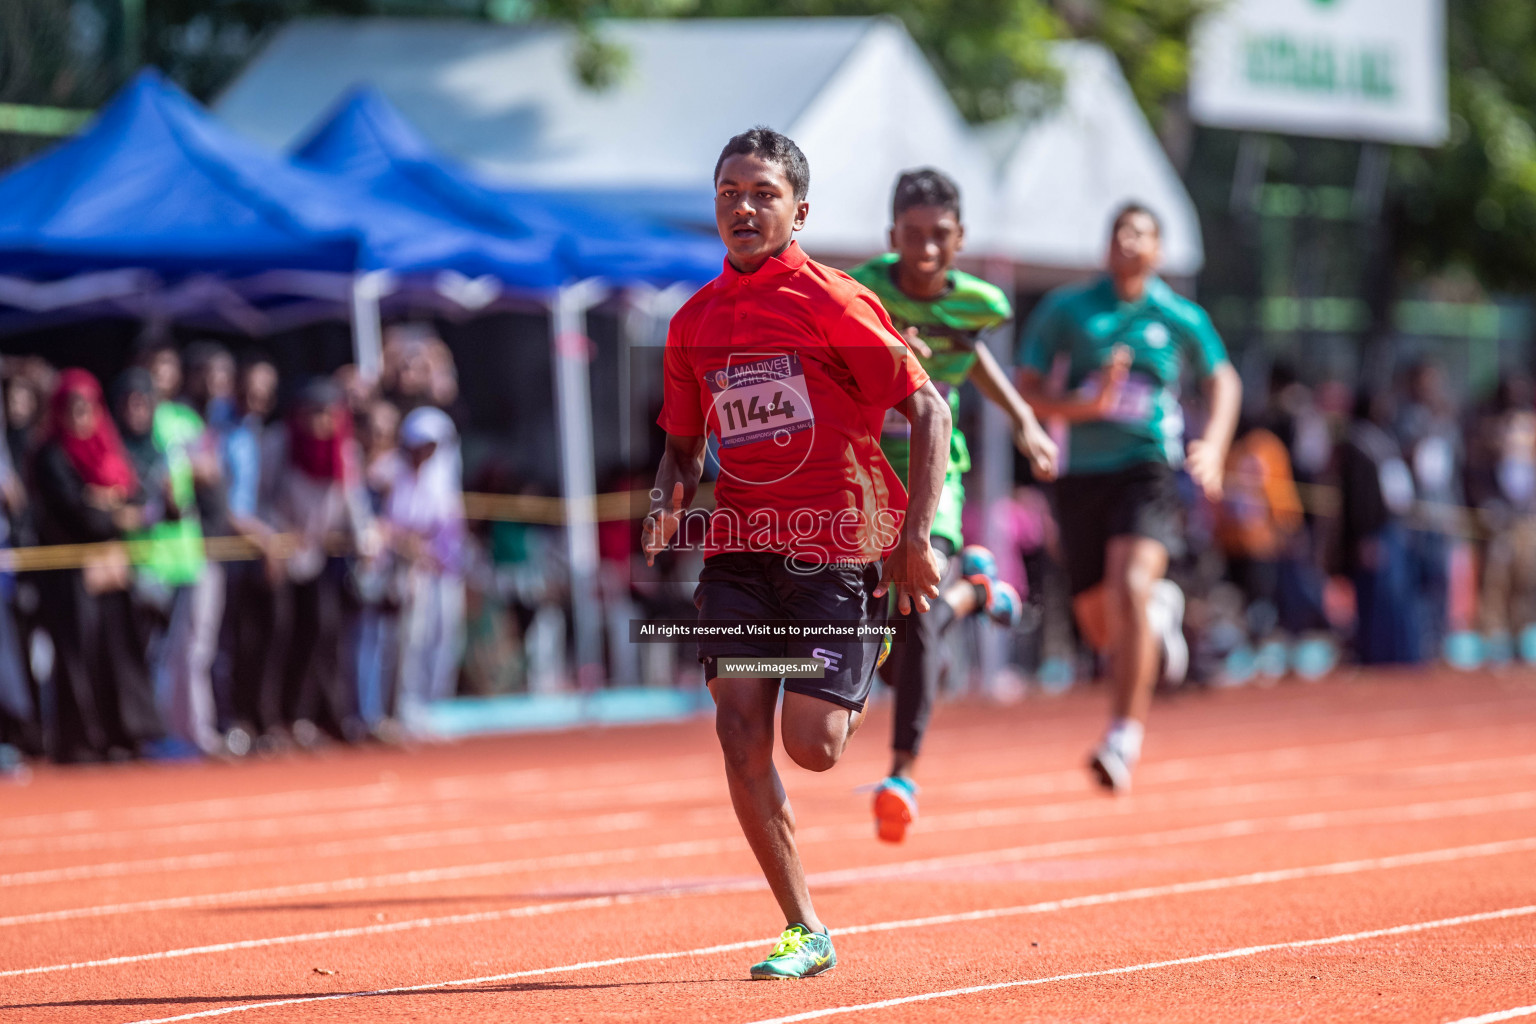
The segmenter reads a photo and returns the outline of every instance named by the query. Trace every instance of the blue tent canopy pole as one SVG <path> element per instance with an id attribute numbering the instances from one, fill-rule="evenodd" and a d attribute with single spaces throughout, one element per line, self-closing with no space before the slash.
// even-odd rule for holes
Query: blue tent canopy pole
<path id="1" fill-rule="evenodd" d="M 576 655 L 576 681 L 582 692 L 602 687 L 604 680 L 602 656 L 602 606 L 598 592 L 598 545 L 595 499 L 596 488 L 590 395 L 590 342 L 586 329 L 586 313 L 607 296 L 608 288 L 597 279 L 587 279 L 558 289 L 552 297 L 550 313 L 552 355 L 559 436 Z"/>
<path id="2" fill-rule="evenodd" d="M 380 310 L 380 298 L 389 291 L 389 274 L 378 271 L 354 275 L 352 283 L 350 308 L 354 361 L 360 378 L 370 383 L 377 381 L 382 369 L 382 326 Z"/>

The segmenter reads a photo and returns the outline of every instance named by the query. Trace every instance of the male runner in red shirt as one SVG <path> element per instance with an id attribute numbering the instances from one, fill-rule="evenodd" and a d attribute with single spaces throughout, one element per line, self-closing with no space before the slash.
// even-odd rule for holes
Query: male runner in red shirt
<path id="1" fill-rule="evenodd" d="M 943 481 L 950 434 L 950 411 L 872 293 L 844 274 L 809 260 L 792 239 L 807 219 L 809 172 L 803 155 L 791 139 L 759 127 L 728 141 L 715 167 L 715 218 L 729 253 L 722 274 L 692 297 L 672 319 L 664 355 L 665 394 L 659 422 L 668 435 L 642 540 L 649 560 L 670 543 L 701 479 L 709 434 L 720 469 L 696 599 L 702 623 L 749 626 L 777 619 L 848 628 L 850 636 L 804 639 L 744 636 L 700 640 L 699 655 L 717 708 L 716 725 L 737 818 L 788 924 L 771 956 L 751 968 L 753 978 L 800 978 L 823 972 L 837 963 L 829 935 L 812 905 L 794 837 L 794 818 L 773 762 L 775 705 L 783 682 L 782 736 L 785 753 L 806 770 L 825 771 L 837 762 L 860 721 L 884 644 L 858 628 L 884 623 L 887 591 L 895 590 L 902 613 L 936 599 L 941 572 L 928 540 Z M 825 667 L 821 678 L 720 676 L 723 658 L 761 658 L 812 657 Z M 895 406 L 912 422 L 909 498 L 878 446 L 885 411 Z"/>

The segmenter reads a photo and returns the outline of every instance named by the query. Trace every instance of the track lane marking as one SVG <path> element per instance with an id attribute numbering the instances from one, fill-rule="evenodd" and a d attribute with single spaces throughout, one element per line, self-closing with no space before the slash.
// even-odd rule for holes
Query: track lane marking
<path id="1" fill-rule="evenodd" d="M 1249 946 L 1179 958 L 1090 971 L 1075 972 L 1040 978 L 1024 979 L 958 988 L 860 1004 L 828 1008 L 755 1021 L 750 1024 L 788 1024 L 848 1013 L 870 1011 L 915 1003 L 1022 987 L 1135 973 L 1175 966 L 1182 966 L 1254 956 L 1270 952 L 1344 944 L 1496 920 L 1536 915 L 1536 904 L 1318 938 Z M 156 1022 L 145 1021 L 134 1024 L 161 1024 Z M 163 1021 L 173 1021 L 187 1018 L 173 1017 Z"/>
<path id="2" fill-rule="evenodd" d="M 1199 892 L 1254 886 L 1308 878 L 1356 874 L 1368 871 L 1453 861 L 1536 849 L 1536 837 L 1517 840 L 1288 869 L 1284 869 L 1060 899 L 1006 907 L 852 926 L 834 930 L 836 936 L 854 935 L 1037 914 Z M 173 1017 L 134 1022 L 130 1024 L 160 1024 L 305 1003 L 424 991 L 446 987 L 460 987 L 643 962 L 704 956 L 768 945 L 773 936 L 686 950 L 634 955 L 485 976 L 382 989 L 301 997 L 218 1008 Z"/>
<path id="3" fill-rule="evenodd" d="M 1253 956 L 1269 952 L 1343 944 L 1379 938 L 1536 914 L 1536 904 L 1499 910 L 1325 937 L 1242 947 L 1217 952 L 1093 971 L 1076 972 L 1041 978 L 1024 979 L 946 990 L 855 1005 L 829 1008 L 756 1021 L 751 1024 L 788 1024 L 848 1013 L 875 1010 L 933 1000 L 1050 983 L 1136 973 L 1151 970 Z M 160 1024 L 146 1021 L 134 1024 Z M 165 1018 L 170 1021 L 186 1018 Z"/>
<path id="4" fill-rule="evenodd" d="M 482 793 L 478 799 L 446 802 L 444 798 L 359 809 L 336 810 L 227 821 L 158 826 L 145 830 L 124 829 L 105 832 L 0 840 L 0 856 L 94 849 L 133 848 L 226 838 L 256 838 L 306 832 L 333 832 L 346 828 L 360 831 L 387 826 L 392 822 L 428 824 L 485 815 L 485 809 L 506 802 L 493 793 Z M 636 801 L 654 805 L 714 797 L 720 787 L 716 781 L 695 779 L 620 787 Z M 540 813 L 588 808 L 605 801 L 597 799 L 571 800 L 533 798 L 522 802 L 517 809 Z M 595 791 L 610 796 L 621 788 L 605 787 Z"/>
<path id="5" fill-rule="evenodd" d="M 714 759 L 702 755 L 688 754 L 575 767 L 568 769 L 547 768 L 517 769 L 474 775 L 455 775 L 404 782 L 386 770 L 381 781 L 351 786 L 274 791 L 249 797 L 211 797 L 107 810 L 76 810 L 0 818 L 10 834 L 46 833 L 63 828 L 100 829 L 109 815 L 130 816 L 135 824 L 184 823 L 188 817 L 203 816 L 208 824 L 224 819 L 241 819 L 261 809 L 306 811 L 362 802 L 386 803 L 390 799 L 405 796 L 416 800 L 481 797 L 489 786 L 535 792 L 573 784 L 568 775 L 591 777 L 582 784 L 613 778 L 612 788 L 623 785 L 623 779 L 639 768 L 655 769 L 658 762 L 714 765 Z M 696 774 L 680 775 L 679 781 L 691 780 Z"/>
<path id="6" fill-rule="evenodd" d="M 1448 1023 L 1451 1024 L 1491 1024 L 1501 1021 L 1536 1015 L 1536 1005 L 1532 1005 L 1493 1012 L 1477 1016 L 1464 1018 Z"/>
<path id="7" fill-rule="evenodd" d="M 300 791 L 297 807 L 275 795 L 256 798 L 255 806 L 296 812 L 253 819 L 251 805 L 241 809 L 236 798 L 218 798 L 196 802 L 198 807 L 226 809 L 238 819 L 188 823 L 162 813 L 149 816 L 147 824 L 105 831 L 27 838 L 0 839 L 0 855 L 128 847 L 141 849 L 148 843 L 172 844 L 229 837 L 262 837 L 302 831 L 331 831 L 343 825 L 361 830 L 388 825 L 393 819 L 405 823 L 426 823 L 443 810 L 442 799 L 464 800 L 464 817 L 478 806 L 497 801 L 486 785 L 502 785 L 539 804 L 561 809 L 578 809 L 602 802 L 597 797 L 619 793 L 634 796 L 633 782 L 579 789 L 529 790 L 527 785 L 538 781 L 552 787 L 551 773 L 543 768 L 492 774 L 484 777 L 464 776 L 435 780 L 427 785 L 434 799 L 422 801 L 395 781 L 328 790 Z M 1464 749 L 1467 730 L 1451 730 L 1409 736 L 1279 748 L 1268 751 L 1181 758 L 1143 765 L 1138 777 L 1142 782 L 1177 782 L 1212 774 L 1230 775 L 1235 768 L 1261 774 L 1316 763 L 1318 755 L 1370 760 L 1382 758 L 1396 741 L 1412 741 L 1415 753 Z M 1019 774 L 950 784 L 930 782 L 930 788 L 959 800 L 979 800 L 1001 796 L 1038 795 L 1082 790 L 1084 775 L 1079 769 Z M 47 817 L 75 817 L 96 812 L 66 812 L 62 815 L 0 819 L 0 824 L 10 835 L 38 828 L 12 828 L 11 824 Z M 344 813 L 304 814 L 316 807 L 333 808 L 338 801 L 356 798 L 363 804 Z M 676 780 L 650 783 L 659 796 L 674 797 L 679 793 Z M 149 809 L 166 813 L 187 805 L 165 804 Z M 389 804 L 391 797 L 412 797 L 408 802 Z M 465 789 L 470 779 L 479 779 L 478 789 Z M 157 820 L 176 823 L 156 826 Z M 691 794 L 704 795 L 702 787 Z"/>
<path id="8" fill-rule="evenodd" d="M 291 844 L 253 850 L 222 851 L 0 874 L 0 888 L 105 878 L 117 878 L 132 874 L 155 873 L 291 861 L 300 858 L 321 858 L 471 844 L 483 842 L 607 834 L 655 826 L 655 817 L 649 810 L 567 819 L 556 819 L 489 826 L 473 826 L 417 833 L 394 833 L 321 843 L 308 847 Z"/>
<path id="9" fill-rule="evenodd" d="M 54 831 L 62 827 L 85 830 L 102 828 L 108 814 L 130 815 L 136 821 L 182 822 L 189 814 L 204 813 L 212 817 L 238 818 L 250 812 L 251 805 L 306 809 L 332 807 L 337 800 L 386 799 L 425 784 L 430 796 L 460 796 L 465 785 L 480 793 L 485 785 L 501 780 L 502 784 L 555 789 L 566 770 L 540 767 L 482 774 L 451 775 L 407 784 L 392 776 L 379 782 L 324 789 L 277 790 L 244 798 L 228 797 L 201 798 L 109 810 L 85 809 L 0 818 L 11 835 Z M 1511 710 L 1512 699 L 1505 695 L 1498 699 L 1443 708 L 1399 708 L 1365 714 L 1358 720 L 1377 723 L 1431 718 L 1439 725 L 1448 715 L 1466 720 L 1475 717 L 1467 712 L 1497 708 L 1506 713 Z M 1460 735 L 1472 730 L 1508 728 L 1507 718 L 1494 721 L 1473 721 L 1459 728 L 1305 746 L 1277 748 L 1278 752 L 1295 755 L 1305 751 L 1318 752 L 1378 743 L 1417 742 Z M 638 768 L 654 768 L 658 761 L 714 763 L 714 759 L 699 754 L 610 762 L 571 770 L 589 774 L 608 773 L 620 778 Z M 1249 762 L 1266 754 L 1265 750 L 1176 759 L 1159 763 L 1166 766 L 1222 759 Z M 1264 718 L 1267 725 L 1315 722 L 1315 715 L 1277 719 L 1273 715 Z M 1153 762 L 1142 766 L 1141 772 L 1155 771 Z M 983 748 L 981 754 L 1014 747 Z M 1185 731 L 1200 732 L 1200 726 L 1190 726 Z M 1066 773 L 1031 773 L 1019 777 Z M 624 784 L 618 781 L 612 788 L 621 789 Z"/>
<path id="10" fill-rule="evenodd" d="M 958 913 L 914 920 L 839 929 L 839 935 L 895 928 L 974 920 L 1148 898 L 1158 895 L 1177 894 L 1359 872 L 1536 850 L 1536 837 L 1463 846 L 1409 854 L 1350 860 L 1312 867 L 1254 872 L 1212 880 L 1141 887 L 1109 894 L 1075 897 L 1000 909 Z M 488 922 L 612 904 L 605 902 L 566 901 L 558 903 L 448 916 L 266 938 L 233 941 L 179 949 L 85 961 L 0 971 L 0 978 L 32 975 L 308 942 L 410 931 L 436 927 Z M 663 890 L 654 898 L 698 894 L 696 889 Z M 754 882 L 751 887 L 727 886 L 725 891 L 747 891 L 762 884 Z M 829 872 L 811 876 L 812 882 L 824 882 Z M 628 903 L 650 894 L 626 894 Z M 601 901 L 616 897 L 593 897 Z"/>
<path id="11" fill-rule="evenodd" d="M 1466 749 L 1467 730 L 1448 730 L 1422 734 L 1416 737 L 1399 737 L 1344 741 L 1312 747 L 1299 745 L 1249 753 L 1212 755 L 1146 762 L 1139 766 L 1136 777 L 1140 784 L 1179 782 L 1205 775 L 1252 771 L 1256 775 L 1271 775 L 1275 772 L 1297 768 L 1339 768 L 1335 763 L 1318 766 L 1319 752 L 1335 761 L 1342 759 L 1352 762 L 1375 763 L 1386 757 L 1397 740 L 1411 740 L 1414 754 L 1429 753 L 1434 754 Z M 1084 774 L 1080 769 L 924 785 L 925 789 L 945 792 L 951 799 L 986 799 L 1023 793 L 1050 792 L 1070 786 L 1079 788 Z"/>
<path id="12" fill-rule="evenodd" d="M 49 853 L 147 847 L 216 840 L 222 838 L 258 839 L 284 835 L 373 829 L 404 825 L 439 823 L 470 818 L 484 813 L 484 803 L 460 802 L 413 802 L 398 804 L 248 819 L 243 821 L 156 826 L 142 831 L 121 830 L 8 840 L 0 840 L 0 856 L 18 856 Z"/>
<path id="13" fill-rule="evenodd" d="M 301 858 L 321 858 L 472 844 L 493 840 L 613 833 L 643 828 L 651 821 L 636 814 L 608 815 L 493 826 L 468 826 L 439 831 L 371 836 L 323 843 L 306 848 L 296 844 L 248 850 L 221 851 L 0 874 L 0 888 L 122 877 L 126 875 L 273 863 Z M 1325 777 L 1153 793 L 1128 801 L 1105 802 L 1097 794 L 1065 802 L 931 815 L 925 817 L 922 832 L 943 832 L 1122 817 L 1165 811 L 1364 791 L 1344 778 Z M 1479 771 L 1494 772 L 1506 779 L 1521 767 L 1536 770 L 1536 754 L 1406 767 L 1385 773 L 1385 777 L 1463 782 L 1475 780 Z M 812 826 L 797 835 L 801 842 L 817 842 L 860 837 L 868 833 L 866 824 L 852 825 Z"/>
<path id="14" fill-rule="evenodd" d="M 1266 831 L 1293 832 L 1349 825 L 1416 822 L 1536 807 L 1536 790 L 1504 795 L 1333 812 L 1316 812 L 1259 819 L 1242 819 L 1161 832 L 1069 840 L 822 873 L 815 876 L 822 884 L 836 884 L 846 877 L 865 876 L 897 877 L 917 871 L 1010 862 L 1119 848 L 1143 848 L 1253 835 Z M 739 837 L 576 854 L 411 871 L 221 893 L 174 897 L 0 917 L 0 927 L 165 910 L 225 905 L 267 898 L 286 898 L 489 877 L 529 870 L 627 863 L 643 860 L 703 856 L 747 848 L 744 840 Z"/>

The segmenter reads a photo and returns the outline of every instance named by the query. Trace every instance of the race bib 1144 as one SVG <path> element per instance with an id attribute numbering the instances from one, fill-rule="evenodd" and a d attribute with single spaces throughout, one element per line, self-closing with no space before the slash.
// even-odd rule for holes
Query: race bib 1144
<path id="1" fill-rule="evenodd" d="M 720 447 L 725 448 L 751 444 L 770 439 L 786 444 L 791 434 L 812 428 L 814 420 L 800 358 L 795 353 L 773 355 L 733 357 L 726 367 L 709 374 L 707 378 L 718 420 Z"/>

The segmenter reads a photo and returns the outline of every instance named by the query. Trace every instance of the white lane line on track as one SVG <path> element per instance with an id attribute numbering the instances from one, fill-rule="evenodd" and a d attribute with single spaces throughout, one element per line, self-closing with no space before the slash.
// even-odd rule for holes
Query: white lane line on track
<path id="1" fill-rule="evenodd" d="M 1170 894 L 1284 881 L 1294 878 L 1331 875 L 1536 850 L 1536 837 L 1472 845 L 1411 854 L 1339 862 L 1316 867 L 1251 873 L 1217 880 L 1139 888 L 1115 894 L 1079 897 L 999 910 L 971 912 L 923 919 L 915 923 L 930 924 L 1004 916 Z M 428 918 L 294 935 L 245 940 L 79 962 L 0 971 L 1 978 L 143 962 L 230 951 L 390 933 L 501 920 L 509 916 L 529 916 L 529 907 Z M 610 905 L 580 901 L 538 905 L 538 914 Z M 911 921 L 838 930 L 840 934 L 910 926 Z M 858 880 L 845 871 L 812 876 L 811 882 L 827 882 L 829 874 L 844 883 Z M 865 876 L 887 878 L 890 866 L 862 870 Z M 656 898 L 695 894 L 698 890 L 663 890 Z M 716 886 L 721 891 L 747 891 L 762 884 Z M 627 903 L 647 897 L 645 893 L 625 894 Z M 926 862 L 909 862 L 909 867 L 926 868 Z"/>
<path id="2" fill-rule="evenodd" d="M 291 845 L 253 850 L 215 852 L 0 874 L 0 887 L 14 887 L 142 874 L 305 860 L 373 853 L 442 848 L 446 846 L 555 837 L 597 835 L 642 829 L 655 824 L 655 816 L 647 811 L 568 819 L 557 819 L 490 826 L 478 826 L 418 833 L 390 834 L 321 843 L 304 847 Z"/>
<path id="3" fill-rule="evenodd" d="M 1477 1016 L 1464 1018 L 1448 1024 L 1491 1024 L 1501 1021 L 1536 1015 L 1536 1005 L 1532 1005 L 1493 1012 Z"/>
<path id="4" fill-rule="evenodd" d="M 1104 969 L 972 986 L 854 1005 L 828 1008 L 756 1021 L 751 1024 L 787 1024 L 855 1012 L 870 1011 L 915 1003 L 1022 987 L 1143 972 L 1157 969 L 1248 957 L 1270 952 L 1344 944 L 1489 921 L 1536 915 L 1536 904 L 1499 910 L 1318 938 L 1249 946 L 1192 956 Z M 187 1019 L 174 1016 L 164 1021 Z M 136 1024 L 159 1024 L 147 1021 Z"/>
<path id="5" fill-rule="evenodd" d="M 535 794 L 570 787 L 572 772 L 615 779 L 621 786 L 637 767 L 653 771 L 658 763 L 716 764 L 716 759 L 702 755 L 680 755 L 640 760 L 607 762 L 575 769 L 540 768 L 444 777 L 407 783 L 386 771 L 386 780 L 349 787 L 277 791 L 242 797 L 214 797 L 104 810 L 76 810 L 0 818 L 8 835 L 51 833 L 65 828 L 98 830 L 108 823 L 108 815 L 128 816 L 135 823 L 179 823 L 190 817 L 240 818 L 260 808 L 304 810 L 333 807 L 339 802 L 373 801 L 384 802 L 426 785 L 429 797 L 481 796 L 491 784 Z M 1405 720 L 1417 725 L 1427 718 L 1442 726 L 1448 718 L 1471 719 L 1478 711 L 1498 707 L 1503 713 L 1512 710 L 1509 697 L 1460 705 L 1450 709 L 1399 708 L 1357 716 L 1361 730 Z M 1313 757 L 1335 750 L 1370 744 L 1408 743 L 1418 749 L 1425 742 L 1462 735 L 1471 730 L 1505 728 L 1507 721 L 1473 722 L 1463 728 L 1285 748 L 1275 752 L 1293 756 L 1293 760 L 1310 751 Z M 1199 770 L 1201 764 L 1213 769 L 1212 759 L 1243 765 L 1265 756 L 1266 751 L 1254 751 L 1143 764 L 1140 777 L 1151 778 L 1159 771 Z M 1267 717 L 1266 726 L 1316 720 L 1313 716 L 1278 719 Z M 1068 773 L 1054 772 L 1045 774 L 1067 777 Z M 1069 773 L 1078 780 L 1081 772 Z"/>
<path id="6" fill-rule="evenodd" d="M 402 835 L 393 834 L 302 846 L 296 844 L 251 850 L 223 851 L 0 874 L 0 888 L 167 872 L 318 859 L 364 853 L 412 850 L 544 836 L 602 834 L 645 827 L 649 819 L 613 815 L 494 826 L 467 827 Z M 1096 795 L 1061 803 L 928 815 L 920 826 L 924 832 L 994 828 L 1026 823 L 1038 824 L 1129 816 L 1142 813 L 1336 794 L 1360 789 L 1343 776 L 1155 793 L 1128 800 L 1106 802 Z M 1475 780 L 1491 773 L 1506 778 L 1536 767 L 1536 755 L 1404 767 L 1372 778 L 1416 780 L 1420 783 Z M 797 834 L 801 842 L 833 841 L 866 835 L 867 825 L 814 826 Z"/>
<path id="7" fill-rule="evenodd" d="M 412 796 L 397 781 L 352 788 L 299 792 L 291 804 L 273 796 L 258 797 L 242 810 L 238 798 L 221 798 L 190 805 L 157 805 L 151 814 L 126 829 L 0 840 L 0 855 L 119 848 L 141 849 L 152 843 L 172 844 L 230 837 L 254 838 L 331 831 L 344 826 L 361 830 L 393 824 L 429 823 L 444 813 L 443 799 L 466 800 L 461 818 L 504 795 L 516 795 L 520 806 L 531 803 L 554 809 L 586 809 L 620 793 L 630 802 L 637 797 L 632 780 L 580 789 L 555 785 L 550 771 L 535 768 L 489 775 L 439 779 L 429 785 L 432 801 L 389 804 L 390 799 Z M 1156 784 L 1206 777 L 1232 778 L 1235 774 L 1263 773 L 1316 764 L 1319 758 L 1379 761 L 1396 743 L 1411 742 L 1415 755 L 1464 747 L 1468 730 L 1452 730 L 1386 739 L 1358 740 L 1226 755 L 1181 758 L 1142 765 L 1139 781 Z M 953 784 L 932 783 L 933 792 L 961 801 L 1082 791 L 1084 774 L 1077 769 L 996 777 Z M 652 798 L 670 801 L 714 794 L 718 784 L 692 776 L 685 782 L 650 782 Z M 234 815 L 237 819 L 188 823 L 169 816 L 181 806 Z M 10 823 L 96 812 L 69 812 L 64 815 L 0 820 L 0 830 L 16 835 Z M 289 812 L 273 817 L 250 818 L 263 809 Z M 328 808 L 317 815 L 294 814 L 318 807 Z M 344 804 L 353 799 L 372 811 Z M 338 815 L 336 806 L 348 806 Z"/>
<path id="8" fill-rule="evenodd" d="M 1439 731 L 1411 736 L 1354 740 L 1308 746 L 1301 745 L 1248 752 L 1145 762 L 1137 768 L 1137 782 L 1142 785 L 1171 783 L 1212 776 L 1229 778 L 1239 774 L 1272 775 L 1276 772 L 1299 768 L 1334 769 L 1344 767 L 1340 762 L 1378 763 L 1387 758 L 1395 745 L 1408 742 L 1416 756 L 1466 748 L 1469 729 Z M 955 783 L 925 786 L 953 800 L 977 800 L 1080 788 L 1083 776 L 1081 769 L 1017 776 L 971 779 Z"/>
<path id="9" fill-rule="evenodd" d="M 947 831 L 1030 823 L 1036 824 L 1129 816 L 1141 813 L 1307 797 L 1318 797 L 1363 792 L 1362 781 L 1411 780 L 1421 785 L 1479 781 L 1488 774 L 1503 779 L 1536 771 L 1536 755 L 1413 767 L 1374 774 L 1367 780 L 1354 776 L 1334 776 L 1278 782 L 1260 782 L 1188 790 L 1166 791 L 1106 802 L 1097 794 L 1089 798 L 1052 804 L 1030 805 L 923 816 L 918 829 Z M 815 837 L 815 827 L 798 834 Z"/>
<path id="10" fill-rule="evenodd" d="M 217 797 L 104 810 L 78 810 L 3 818 L 5 831 L 13 835 L 57 832 L 64 829 L 101 830 L 110 814 L 129 818 L 128 827 L 186 823 L 187 819 L 239 819 L 266 811 L 300 811 L 383 803 L 403 797 L 435 800 L 484 798 L 489 792 L 506 791 L 529 794 L 606 782 L 621 786 L 638 769 L 655 770 L 658 764 L 714 765 L 715 759 L 692 754 L 563 769 L 553 768 L 520 769 L 476 775 L 449 776 L 404 782 L 389 771 L 385 780 L 353 786 L 270 792 L 243 797 Z M 696 777 L 696 772 L 681 776 L 681 781 Z"/>
<path id="11" fill-rule="evenodd" d="M 255 839 L 401 826 L 441 823 L 485 814 L 486 803 L 458 802 L 407 803 L 361 808 L 335 807 L 322 812 L 254 818 L 239 821 L 158 826 L 140 831 L 125 830 L 0 840 L 0 855 L 4 856 L 126 848 L 141 850 L 147 847 L 199 842 L 227 838 Z"/>
<path id="12" fill-rule="evenodd" d="M 245 802 L 233 796 L 123 808 L 115 812 L 100 810 L 84 810 L 22 816 L 5 819 L 6 832 L 13 835 L 52 833 L 65 829 L 92 830 L 101 829 L 111 813 L 131 816 L 135 822 L 147 825 L 183 822 L 190 818 L 219 818 L 240 816 L 243 802 L 246 814 L 259 813 L 265 810 L 303 810 L 334 806 L 340 801 L 350 805 L 385 802 L 400 795 L 399 787 L 390 781 L 355 786 L 292 791 L 287 793 L 253 795 Z"/>
<path id="13" fill-rule="evenodd" d="M 597 821 L 594 832 L 616 831 L 641 825 L 606 826 L 615 816 L 602 816 L 596 819 L 569 819 L 569 832 L 551 831 L 559 825 L 540 821 L 524 834 L 525 825 L 466 827 L 397 837 L 389 834 L 301 847 L 297 844 L 252 850 L 222 851 L 0 874 L 0 888 L 117 877 L 134 874 L 313 859 L 362 852 L 429 848 L 501 838 L 527 838 L 542 834 L 580 834 L 576 822 Z M 924 820 L 923 831 L 953 831 L 1027 823 L 1042 823 L 1116 817 L 1148 811 L 1216 805 L 1227 806 L 1258 800 L 1328 795 L 1349 789 L 1343 780 L 1329 779 L 1226 787 L 1143 796 L 1134 801 L 1106 802 L 1096 794 L 1062 803 L 933 815 Z M 868 825 L 863 824 L 810 827 L 797 834 L 801 842 L 839 840 L 867 835 Z"/>
<path id="14" fill-rule="evenodd" d="M 339 806 L 313 814 L 276 816 L 229 821 L 160 826 L 147 830 L 132 829 L 0 841 L 0 855 L 123 848 L 143 849 L 147 845 L 163 845 L 226 838 L 259 838 L 309 833 L 331 833 L 344 829 L 364 830 L 398 824 L 428 824 L 465 818 L 505 809 L 508 799 L 488 791 L 475 800 L 436 800 L 380 806 L 361 810 Z M 547 812 L 551 810 L 591 808 L 623 791 L 628 802 L 652 806 L 706 799 L 718 795 L 724 785 L 714 779 L 693 779 L 558 793 L 547 799 L 544 795 L 518 796 L 517 809 Z"/>
<path id="15" fill-rule="evenodd" d="M 1347 875 L 1388 868 L 1447 862 L 1454 860 L 1536 849 L 1536 838 L 1505 842 L 1257 873 L 1135 889 L 1014 906 L 904 920 L 880 922 L 835 929 L 837 937 L 1044 913 L 1175 895 L 1261 885 L 1308 878 Z M 237 1005 L 166 1018 L 135 1022 L 131 1024 L 158 1024 L 305 1003 L 424 991 L 440 988 L 468 986 L 651 961 L 699 957 L 763 946 L 773 941 L 771 937 L 683 950 L 635 955 L 492 975 L 383 989 Z"/>
<path id="16" fill-rule="evenodd" d="M 1347 825 L 1404 823 L 1492 813 L 1536 807 L 1536 790 L 1505 795 L 1333 812 L 1319 812 L 1262 819 L 1243 819 L 1162 832 L 1071 840 L 889 864 L 879 867 L 820 873 L 814 877 L 822 884 L 837 884 L 847 876 L 880 874 L 887 877 L 958 867 L 1011 862 L 1117 848 L 1139 848 L 1252 835 L 1268 831 L 1302 831 Z M 487 863 L 207 894 L 37 912 L 0 918 L 1 927 L 164 910 L 219 906 L 262 899 L 287 898 L 499 876 L 529 870 L 631 863 L 642 860 L 712 855 L 746 848 L 740 837 Z"/>

